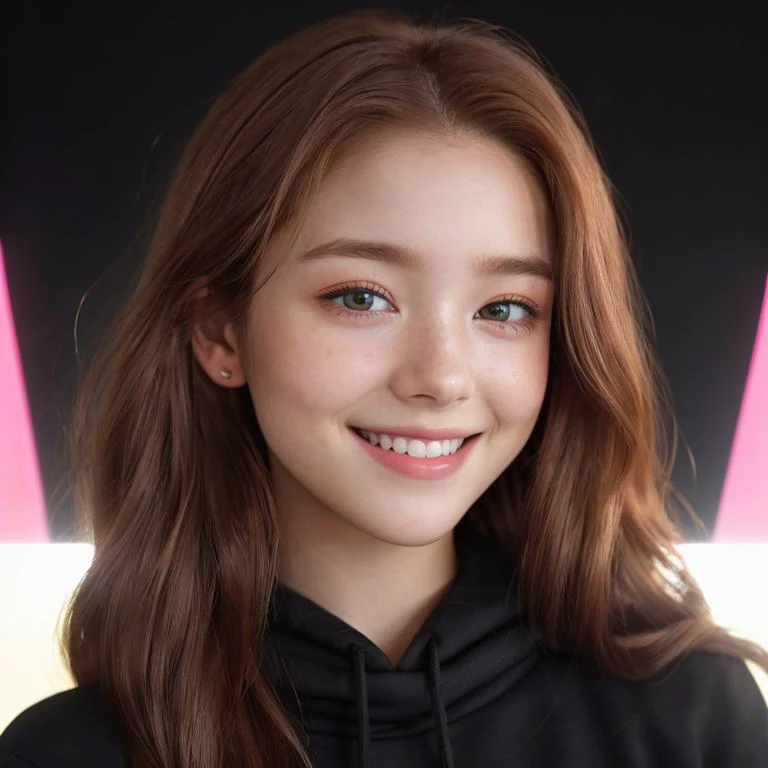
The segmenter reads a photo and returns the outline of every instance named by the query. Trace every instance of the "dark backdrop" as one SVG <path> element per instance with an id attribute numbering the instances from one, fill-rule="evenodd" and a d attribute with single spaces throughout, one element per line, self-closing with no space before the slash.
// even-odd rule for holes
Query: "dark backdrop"
<path id="1" fill-rule="evenodd" d="M 632 236 L 633 254 L 655 318 L 660 356 L 672 388 L 683 439 L 674 478 L 712 532 L 756 328 L 768 262 L 768 216 L 766 212 L 766 24 L 756 6 L 616 3 L 612 6 L 528 1 L 518 2 L 390 3 L 426 18 L 438 10 L 449 16 L 473 16 L 505 25 L 531 42 L 556 71 L 583 109 L 605 166 L 619 192 Z M 181 4 L 145 3 L 105 4 L 98 14 L 81 4 L 41 4 L 29 0 L 2 11 L 4 92 L 0 149 L 0 236 L 5 248 L 7 274 L 54 538 L 67 539 L 71 513 L 64 471 L 66 429 L 76 375 L 74 329 L 79 304 L 78 339 L 85 355 L 131 282 L 171 168 L 183 143 L 227 80 L 277 40 L 309 22 L 366 4 L 347 2 L 267 7 L 252 3 Z M 690 540 L 703 536 L 689 525 Z M 697 466 L 694 476 L 687 445 Z"/>

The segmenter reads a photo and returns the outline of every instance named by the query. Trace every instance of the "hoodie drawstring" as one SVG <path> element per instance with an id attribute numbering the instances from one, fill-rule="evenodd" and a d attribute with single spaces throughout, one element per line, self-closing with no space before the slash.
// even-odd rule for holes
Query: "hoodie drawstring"
<path id="1" fill-rule="evenodd" d="M 356 690 L 357 694 L 356 698 L 358 726 L 357 755 L 357 768 L 367 768 L 368 754 L 370 747 L 370 727 L 366 678 L 365 653 L 359 646 L 353 644 L 351 648 L 354 658 Z"/>
<path id="2" fill-rule="evenodd" d="M 429 656 L 428 685 L 433 707 L 433 715 L 438 727 L 438 742 L 441 768 L 454 768 L 454 761 L 442 691 L 437 641 L 434 635 L 430 637 L 428 645 Z M 357 768 L 367 768 L 370 745 L 370 722 L 368 706 L 365 653 L 358 645 L 353 644 L 349 647 L 353 655 L 355 675 L 358 728 L 357 753 Z"/>
<path id="3" fill-rule="evenodd" d="M 434 635 L 429 640 L 430 663 L 429 672 L 429 687 L 433 705 L 434 716 L 439 725 L 439 738 L 438 743 L 441 761 L 441 768 L 454 768 L 454 762 L 448 727 L 447 717 L 443 700 L 440 673 L 440 666 L 436 639 Z"/>

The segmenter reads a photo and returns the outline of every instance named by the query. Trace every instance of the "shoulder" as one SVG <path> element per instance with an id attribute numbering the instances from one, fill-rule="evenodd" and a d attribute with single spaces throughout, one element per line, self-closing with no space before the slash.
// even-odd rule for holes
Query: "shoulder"
<path id="1" fill-rule="evenodd" d="M 686 711 L 702 720 L 724 717 L 723 709 L 728 708 L 727 716 L 753 722 L 762 727 L 764 740 L 768 735 L 768 704 L 758 686 L 757 681 L 744 660 L 729 655 L 707 651 L 698 650 L 687 654 L 644 683 L 648 697 L 662 696 L 671 704 L 686 704 Z"/>
<path id="2" fill-rule="evenodd" d="M 674 716 L 676 707 L 698 741 L 701 752 L 708 760 L 707 765 L 726 766 L 764 766 L 768 764 L 768 706 L 754 676 L 744 660 L 728 655 L 703 651 L 696 651 L 688 655 L 650 683 L 651 688 L 660 690 L 669 702 L 666 707 L 670 717 Z"/>
<path id="3" fill-rule="evenodd" d="M 694 752 L 701 756 L 702 765 L 747 768 L 768 765 L 768 705 L 750 669 L 742 659 L 719 653 L 697 650 L 687 654 L 671 664 L 663 671 L 643 681 L 633 682 L 605 677 L 590 677 L 587 684 L 593 695 L 598 692 L 604 718 L 613 720 L 617 732 L 633 732 L 636 737 L 666 742 L 664 749 L 672 750 L 684 744 L 687 754 Z"/>
<path id="4" fill-rule="evenodd" d="M 17 715 L 0 735 L 0 768 L 45 768 L 49 766 L 59 768 L 97 768 L 122 768 L 128 764 L 123 755 L 121 736 L 111 709 L 106 705 L 97 682 L 86 686 L 81 686 L 55 694 L 32 705 Z"/>

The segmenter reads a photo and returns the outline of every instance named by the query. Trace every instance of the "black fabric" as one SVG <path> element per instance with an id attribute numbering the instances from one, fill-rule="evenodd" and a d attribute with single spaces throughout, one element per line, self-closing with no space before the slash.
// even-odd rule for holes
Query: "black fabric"
<path id="1" fill-rule="evenodd" d="M 347 623 L 283 584 L 279 584 L 274 598 L 270 626 L 273 651 L 266 664 L 282 700 L 311 733 L 356 740 L 357 768 L 368 768 L 370 741 L 435 733 L 440 768 L 454 768 L 448 722 L 488 707 L 541 660 L 541 644 L 527 627 L 515 592 L 514 566 L 495 544 L 486 540 L 469 525 L 466 517 L 455 530 L 458 576 L 406 650 L 396 667 L 374 643 Z"/>
<path id="2" fill-rule="evenodd" d="M 19 714 L 0 735 L 0 768 L 10 768 L 124 768 L 130 764 L 123 750 L 121 734 L 114 713 L 102 693 L 99 682 L 63 691 L 36 703 Z"/>
<path id="3" fill-rule="evenodd" d="M 309 753 L 316 768 L 717 768 L 768 768 L 768 707 L 746 665 L 738 659 L 701 651 L 692 653 L 651 679 L 636 683 L 592 674 L 574 655 L 550 652 L 528 627 L 516 593 L 514 565 L 492 544 L 464 524 L 457 528 L 456 541 L 459 569 L 456 579 L 395 666 L 371 640 L 302 595 L 279 584 L 270 611 L 270 642 L 265 667 L 285 708 L 307 729 Z M 119 730 L 97 683 L 54 695 L 23 711 L 0 736 L 0 768 L 114 768 L 131 765 L 120 744 Z"/>

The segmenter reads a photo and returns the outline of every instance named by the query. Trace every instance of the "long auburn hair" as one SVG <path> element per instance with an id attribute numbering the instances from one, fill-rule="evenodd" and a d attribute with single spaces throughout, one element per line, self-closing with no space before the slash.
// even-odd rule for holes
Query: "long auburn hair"
<path id="1" fill-rule="evenodd" d="M 81 532 L 95 547 L 95 557 L 65 613 L 62 649 L 77 685 L 99 681 L 117 708 L 135 766 L 198 768 L 248 766 L 285 768 L 311 765 L 302 728 L 288 718 L 261 667 L 268 631 L 268 605 L 276 579 L 278 528 L 266 453 L 247 387 L 231 391 L 214 384 L 193 357 L 189 334 L 200 317 L 233 320 L 240 329 L 257 284 L 261 253 L 273 232 L 297 220 L 336 158 L 374 131 L 407 129 L 493 137 L 530 162 L 548 196 L 556 228 L 555 295 L 548 389 L 537 426 L 520 455 L 467 513 L 479 529 L 497 538 L 518 562 L 519 590 L 531 624 L 553 649 L 573 650 L 599 673 L 637 680 L 652 675 L 695 648 L 751 659 L 768 671 L 768 652 L 714 624 L 701 591 L 673 549 L 683 539 L 672 498 L 679 498 L 669 480 L 677 440 L 667 438 L 670 397 L 652 351 L 652 325 L 632 264 L 614 195 L 578 108 L 535 51 L 503 28 L 473 19 L 419 23 L 400 11 L 374 9 L 321 21 L 272 47 L 229 83 L 188 142 L 171 179 L 136 285 L 79 386 L 73 415 L 72 444 L 73 493 Z"/>

